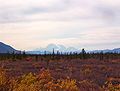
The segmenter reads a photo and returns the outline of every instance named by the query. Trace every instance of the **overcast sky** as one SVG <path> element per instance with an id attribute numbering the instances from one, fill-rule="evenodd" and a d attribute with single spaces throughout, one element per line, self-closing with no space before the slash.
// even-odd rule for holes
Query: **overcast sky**
<path id="1" fill-rule="evenodd" d="M 29 50 L 41 47 L 44 47 L 51 43 L 64 45 L 67 47 L 72 46 L 78 48 L 85 48 L 88 50 L 98 49 L 115 48 L 120 47 L 120 0 L 0 0 L 0 41 L 11 45 L 17 49 L 25 50 Z"/>

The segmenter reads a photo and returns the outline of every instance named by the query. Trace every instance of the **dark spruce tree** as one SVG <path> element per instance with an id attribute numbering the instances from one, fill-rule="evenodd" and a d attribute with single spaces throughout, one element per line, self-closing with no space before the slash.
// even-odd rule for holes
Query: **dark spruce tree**
<path id="1" fill-rule="evenodd" d="M 81 53 L 82 59 L 86 59 L 86 52 L 84 48 L 83 48 Z"/>

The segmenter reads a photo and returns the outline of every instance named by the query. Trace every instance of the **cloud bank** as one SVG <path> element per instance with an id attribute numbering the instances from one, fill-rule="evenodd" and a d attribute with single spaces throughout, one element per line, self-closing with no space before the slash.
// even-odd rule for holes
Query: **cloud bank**
<path id="1" fill-rule="evenodd" d="M 78 48 L 94 49 L 102 49 L 118 47 L 120 46 L 120 41 L 119 43 L 120 37 L 119 38 L 120 32 L 120 1 L 118 0 L 44 0 L 46 1 L 40 0 L 0 0 L 0 41 L 2 41 L 11 45 L 19 49 L 26 50 L 32 49 L 38 47 L 43 47 L 50 43 L 54 43 L 61 44 L 68 46 L 74 46 Z"/>

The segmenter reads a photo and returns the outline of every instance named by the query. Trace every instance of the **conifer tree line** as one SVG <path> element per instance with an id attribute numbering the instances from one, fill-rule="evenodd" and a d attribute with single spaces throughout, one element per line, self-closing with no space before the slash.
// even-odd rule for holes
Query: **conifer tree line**
<path id="1" fill-rule="evenodd" d="M 14 61 L 19 60 L 23 60 L 27 58 L 34 58 L 35 61 L 44 60 L 42 61 L 46 60 L 49 64 L 49 60 L 53 60 L 66 59 L 66 60 L 69 59 L 83 59 L 81 60 L 90 59 L 105 60 L 109 60 L 120 59 L 120 54 L 118 53 L 103 53 L 102 51 L 98 53 L 92 53 L 86 52 L 84 48 L 80 51 L 82 52 L 77 53 L 79 52 L 63 52 L 57 51 L 56 53 L 54 49 L 53 48 L 53 52 L 49 53 L 46 52 L 48 51 L 44 51 L 44 53 L 42 54 L 28 54 L 24 51 L 17 53 L 13 52 L 11 53 L 7 52 L 9 53 L 0 53 L 0 60 L 10 60 Z"/>

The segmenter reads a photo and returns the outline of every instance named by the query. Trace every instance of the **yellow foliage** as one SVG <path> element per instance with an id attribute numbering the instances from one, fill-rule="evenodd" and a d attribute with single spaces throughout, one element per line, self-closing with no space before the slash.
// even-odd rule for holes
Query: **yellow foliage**
<path id="1" fill-rule="evenodd" d="M 9 88 L 9 81 L 6 75 L 6 73 L 4 69 L 0 68 L 0 91 L 7 91 Z"/>
<path id="2" fill-rule="evenodd" d="M 0 69 L 0 86 L 3 85 L 5 85 L 7 80 L 5 73 L 5 70 L 1 68 Z"/>
<path id="3" fill-rule="evenodd" d="M 120 84 L 118 85 L 114 85 L 110 82 L 112 81 L 106 81 L 105 85 L 107 85 L 106 89 L 108 89 L 105 91 L 120 91 Z"/>
<path id="4" fill-rule="evenodd" d="M 11 79 L 13 78 L 9 79 L 7 78 L 4 70 L 2 69 L 0 69 L 0 91 L 78 91 L 78 88 L 76 84 L 76 80 L 73 80 L 69 78 L 67 79 L 58 80 L 54 80 L 52 76 L 51 75 L 49 70 L 42 70 L 40 74 L 38 75 L 31 73 L 27 74 L 15 79 L 16 78 Z"/>
<path id="5" fill-rule="evenodd" d="M 76 80 L 75 80 L 68 78 L 67 79 L 59 80 L 58 81 L 60 86 L 63 90 L 64 91 L 78 91 L 78 88 L 76 84 Z"/>

